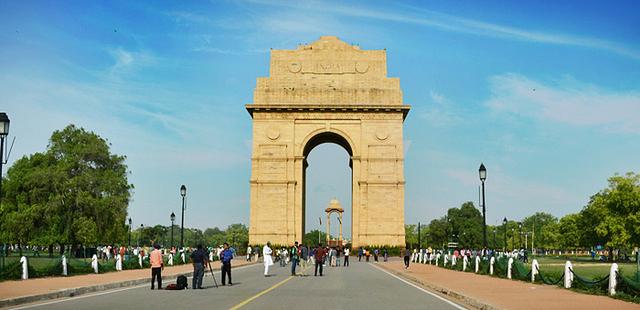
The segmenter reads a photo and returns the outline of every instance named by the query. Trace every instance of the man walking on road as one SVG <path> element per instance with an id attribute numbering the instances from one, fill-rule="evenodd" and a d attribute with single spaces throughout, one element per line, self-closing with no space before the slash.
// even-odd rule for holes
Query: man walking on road
<path id="1" fill-rule="evenodd" d="M 296 268 L 298 264 L 299 257 L 298 246 L 298 242 L 296 241 L 294 245 L 290 250 L 289 253 L 291 260 L 291 275 L 294 276 L 296 275 Z"/>
<path id="2" fill-rule="evenodd" d="M 317 276 L 318 272 L 318 267 L 320 271 L 320 276 L 323 276 L 323 266 L 322 266 L 324 258 L 326 255 L 325 249 L 322 246 L 322 244 L 319 244 L 315 252 L 315 260 L 316 258 L 315 266 L 315 271 L 314 276 Z"/>
<path id="3" fill-rule="evenodd" d="M 204 265 L 207 261 L 207 255 L 203 249 L 202 244 L 198 244 L 196 251 L 192 252 L 191 256 L 191 260 L 193 264 L 194 269 L 192 283 L 192 289 L 202 289 L 202 282 L 204 274 Z"/>
<path id="4" fill-rule="evenodd" d="M 221 270 L 222 274 L 221 279 L 222 277 L 222 285 L 224 286 L 226 282 L 226 275 L 228 275 L 229 282 L 229 286 L 232 286 L 231 273 L 231 261 L 233 258 L 233 254 L 229 247 L 228 243 L 224 242 L 224 249 L 221 253 L 221 258 L 222 266 Z"/>
<path id="5" fill-rule="evenodd" d="M 152 252 L 150 256 L 150 260 L 152 272 L 151 289 L 154 290 L 154 280 L 157 278 L 158 289 L 162 289 L 162 277 L 161 272 L 164 267 L 162 258 L 162 254 L 160 250 L 160 246 L 156 243 Z"/>
<path id="6" fill-rule="evenodd" d="M 263 247 L 263 252 L 264 272 L 264 276 L 266 277 L 268 276 L 269 266 L 273 265 L 273 261 L 271 256 L 272 254 L 272 250 L 270 247 L 270 242 L 266 242 L 268 244 Z"/>
<path id="7" fill-rule="evenodd" d="M 409 266 L 409 264 L 411 253 L 411 251 L 408 246 L 405 248 L 404 255 L 404 260 L 405 268 L 406 270 Z"/>

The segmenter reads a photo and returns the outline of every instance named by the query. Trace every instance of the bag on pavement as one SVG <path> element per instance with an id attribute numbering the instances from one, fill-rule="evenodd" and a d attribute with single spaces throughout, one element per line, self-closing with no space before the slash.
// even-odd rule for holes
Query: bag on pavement
<path id="1" fill-rule="evenodd" d="M 176 285 L 178 290 L 187 289 L 188 287 L 187 277 L 183 275 L 181 275 L 177 277 Z"/>

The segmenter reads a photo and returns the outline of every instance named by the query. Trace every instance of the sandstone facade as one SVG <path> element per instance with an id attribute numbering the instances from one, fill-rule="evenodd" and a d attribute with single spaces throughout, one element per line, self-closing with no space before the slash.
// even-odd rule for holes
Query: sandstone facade
<path id="1" fill-rule="evenodd" d="M 291 244 L 295 241 L 301 241 L 305 230 L 305 185 L 306 157 L 315 146 L 328 142 L 337 143 L 346 149 L 351 156 L 352 182 L 352 208 L 346 208 L 347 212 L 352 211 L 352 242 L 354 246 L 367 245 L 404 245 L 404 187 L 403 122 L 411 106 L 403 105 L 399 79 L 387 77 L 386 50 L 362 50 L 328 35 L 309 45 L 301 45 L 295 50 L 271 50 L 270 77 L 258 78 L 253 103 L 245 106 L 253 118 L 253 132 L 249 243 L 254 244 Z"/>

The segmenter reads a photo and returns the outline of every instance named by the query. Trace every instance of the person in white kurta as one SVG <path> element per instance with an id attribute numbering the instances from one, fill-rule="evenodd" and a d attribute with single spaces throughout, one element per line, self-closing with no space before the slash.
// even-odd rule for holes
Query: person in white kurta
<path id="1" fill-rule="evenodd" d="M 264 275 L 267 276 L 268 276 L 269 266 L 273 265 L 273 261 L 271 256 L 272 252 L 271 248 L 270 247 L 270 242 L 268 242 L 263 248 L 263 255 L 264 267 L 265 267 L 264 271 Z"/>

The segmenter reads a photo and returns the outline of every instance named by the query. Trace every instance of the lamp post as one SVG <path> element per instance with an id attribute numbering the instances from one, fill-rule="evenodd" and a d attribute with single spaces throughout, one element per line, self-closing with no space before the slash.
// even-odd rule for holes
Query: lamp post
<path id="1" fill-rule="evenodd" d="M 174 225 L 175 217 L 176 217 L 174 213 L 172 212 L 170 216 L 171 224 L 171 249 L 173 249 L 174 241 Z"/>
<path id="2" fill-rule="evenodd" d="M 2 168 L 5 163 L 4 146 L 5 137 L 7 137 L 9 130 L 10 121 L 6 113 L 2 112 L 0 114 L 0 205 L 2 201 Z M 4 257 L 8 256 L 7 247 L 4 242 L 2 248 L 2 253 L 0 253 L 0 257 L 2 257 L 2 261 L 1 265 L 4 269 Z"/>
<path id="3" fill-rule="evenodd" d="M 508 222 L 506 216 L 503 220 L 504 232 L 504 252 L 508 251 L 507 250 L 507 224 Z"/>
<path id="4" fill-rule="evenodd" d="M 515 228 L 512 228 L 512 249 L 515 249 Z"/>
<path id="5" fill-rule="evenodd" d="M 182 197 L 182 209 L 181 228 L 181 235 L 180 248 L 183 248 L 184 246 L 184 242 L 183 244 L 184 238 L 183 240 L 184 224 L 184 215 L 185 201 L 186 191 L 186 187 L 185 185 L 181 185 L 180 190 L 180 194 Z"/>
<path id="6" fill-rule="evenodd" d="M 140 224 L 140 232 L 138 240 L 138 246 L 140 246 L 141 241 L 144 241 L 142 237 L 143 237 L 143 233 L 144 225 L 142 224 Z"/>
<path id="7" fill-rule="evenodd" d="M 493 229 L 494 239 L 493 247 L 494 251 L 496 247 L 497 249 L 497 245 L 496 236 L 497 229 L 495 226 Z"/>
<path id="8" fill-rule="evenodd" d="M 418 249 L 421 249 L 421 235 L 420 237 L 421 224 L 422 223 L 418 222 Z"/>
<path id="9" fill-rule="evenodd" d="M 519 233 L 519 248 L 522 248 L 522 222 L 520 222 L 518 223 Z"/>
<path id="10" fill-rule="evenodd" d="M 481 165 L 479 169 L 479 176 L 482 183 L 482 201 L 483 223 L 483 244 L 484 248 L 487 248 L 487 244 L 486 225 L 486 218 L 485 197 L 485 188 L 484 186 L 487 175 L 487 172 L 485 167 L 481 162 Z"/>
<path id="11" fill-rule="evenodd" d="M 128 220 L 129 228 L 128 248 L 130 249 L 131 245 L 131 234 L 132 224 L 132 220 L 130 216 Z"/>

